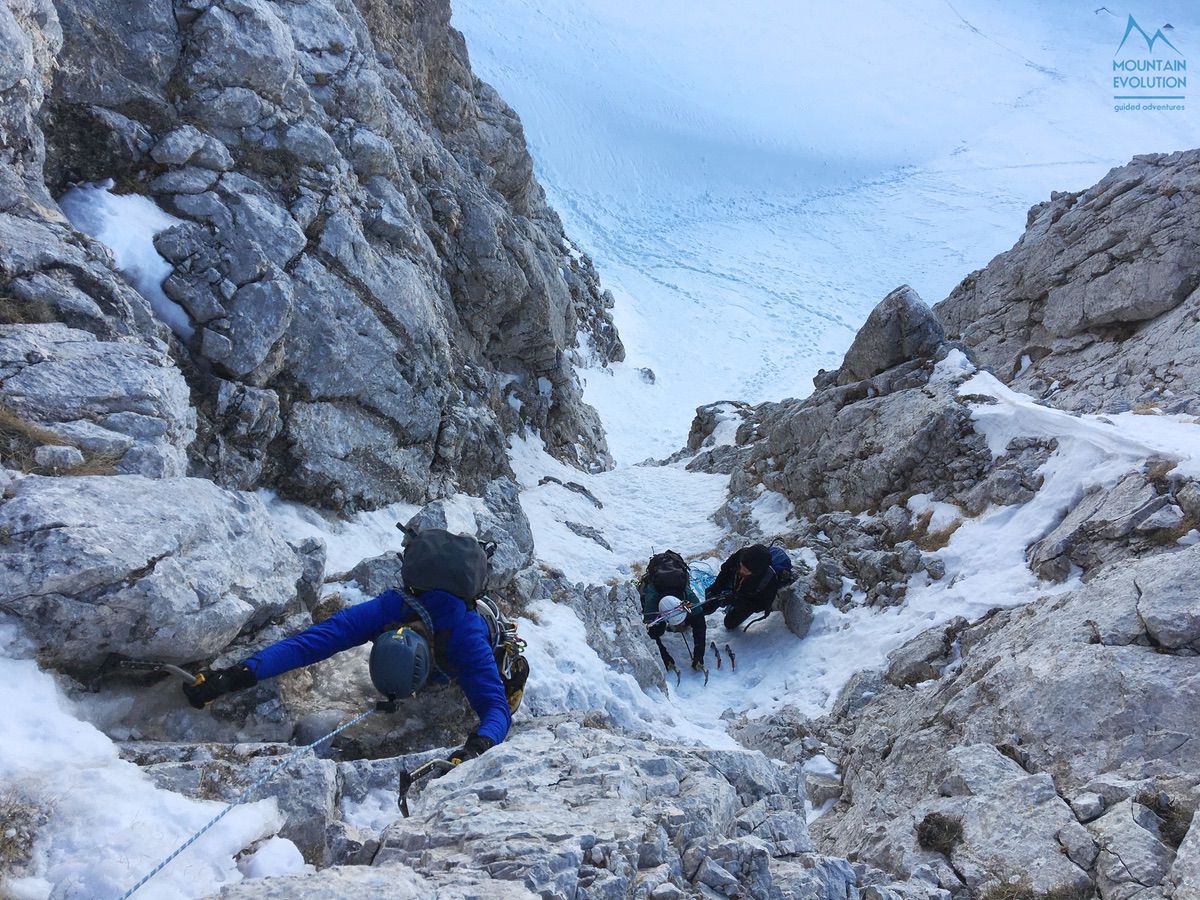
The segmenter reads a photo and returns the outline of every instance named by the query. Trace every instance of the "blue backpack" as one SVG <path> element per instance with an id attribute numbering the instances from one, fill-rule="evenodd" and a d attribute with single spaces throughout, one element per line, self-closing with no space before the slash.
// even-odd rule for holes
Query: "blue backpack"
<path id="1" fill-rule="evenodd" d="M 781 585 L 786 586 L 794 580 L 795 575 L 790 557 L 783 547 L 773 544 L 769 549 L 771 560 L 770 565 Z"/>

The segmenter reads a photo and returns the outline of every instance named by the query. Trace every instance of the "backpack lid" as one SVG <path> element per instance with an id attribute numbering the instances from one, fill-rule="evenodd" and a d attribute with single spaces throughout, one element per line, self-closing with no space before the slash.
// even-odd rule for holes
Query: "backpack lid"
<path id="1" fill-rule="evenodd" d="M 455 534 L 443 529 L 427 529 L 408 537 L 403 553 L 403 576 L 407 589 L 417 594 L 429 590 L 441 590 L 455 595 L 471 605 L 486 589 L 489 559 L 485 548 L 475 537 Z"/>

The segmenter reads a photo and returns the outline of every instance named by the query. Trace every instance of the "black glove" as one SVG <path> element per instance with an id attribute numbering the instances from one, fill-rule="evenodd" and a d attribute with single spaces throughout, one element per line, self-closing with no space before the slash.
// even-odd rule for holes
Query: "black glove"
<path id="1" fill-rule="evenodd" d="M 466 741 L 463 747 L 455 751 L 451 756 L 450 761 L 456 765 L 479 756 L 494 746 L 494 742 L 488 737 L 473 732 Z"/>
<path id="2" fill-rule="evenodd" d="M 258 680 L 255 674 L 244 663 L 234 667 L 221 669 L 204 669 L 195 676 L 196 680 L 191 685 L 185 684 L 182 689 L 191 705 L 197 709 L 203 709 L 209 702 L 227 693 L 256 686 Z"/>

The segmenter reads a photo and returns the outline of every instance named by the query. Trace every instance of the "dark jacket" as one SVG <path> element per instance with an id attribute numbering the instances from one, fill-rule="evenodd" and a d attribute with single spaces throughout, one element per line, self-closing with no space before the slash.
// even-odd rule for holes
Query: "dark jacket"
<path id="1" fill-rule="evenodd" d="M 719 605 L 725 605 L 747 615 L 756 612 L 770 612 L 781 583 L 773 568 L 768 567 L 765 573 L 753 574 L 743 579 L 738 573 L 743 551 L 739 550 L 730 556 L 721 567 L 716 578 L 706 591 L 706 611 L 710 613 Z"/>
<path id="2" fill-rule="evenodd" d="M 424 591 L 417 600 L 428 614 L 435 633 L 438 669 L 430 678 L 456 681 L 480 720 L 478 733 L 497 744 L 503 741 L 511 725 L 511 715 L 484 619 L 457 597 L 444 591 Z M 399 625 L 419 620 L 420 616 L 408 603 L 404 594 L 389 589 L 371 600 L 349 607 L 298 634 L 271 645 L 244 661 L 260 680 L 326 659 L 337 653 L 362 644 Z"/>
<path id="3" fill-rule="evenodd" d="M 641 589 L 641 597 L 644 621 L 648 626 L 649 635 L 655 640 L 664 664 L 669 667 L 675 662 L 661 640 L 667 629 L 666 621 L 659 621 L 654 624 L 649 624 L 660 617 L 659 602 L 663 595 L 653 583 L 647 583 Z M 692 607 L 682 627 L 690 626 L 692 634 L 692 662 L 703 664 L 706 649 L 707 631 L 704 608 L 689 583 L 685 590 L 685 599 Z"/>

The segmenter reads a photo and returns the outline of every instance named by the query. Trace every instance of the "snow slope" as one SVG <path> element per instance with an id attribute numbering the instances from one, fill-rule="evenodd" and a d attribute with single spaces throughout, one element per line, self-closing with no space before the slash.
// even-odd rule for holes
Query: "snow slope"
<path id="1" fill-rule="evenodd" d="M 796 3 L 792 0 L 696 3 L 685 0 L 455 0 L 453 22 L 466 36 L 474 67 L 520 113 L 540 180 L 576 243 L 592 256 L 617 299 L 616 321 L 629 352 L 626 363 L 588 372 L 586 396 L 601 412 L 615 456 L 621 463 L 670 454 L 682 443 L 695 406 L 722 399 L 762 400 L 806 395 L 816 369 L 834 367 L 869 310 L 894 286 L 907 282 L 931 303 L 1019 237 L 1027 209 L 1056 190 L 1080 190 L 1135 154 L 1200 146 L 1200 119 L 1191 112 L 1115 112 L 1110 64 L 1131 11 L 1146 25 L 1174 24 L 1173 41 L 1185 51 L 1200 47 L 1200 6 L 1175 0 L 1097 13 L 1096 4 L 930 0 L 866 0 L 853 4 Z M 637 370 L 648 365 L 658 376 L 645 384 Z"/>
<path id="2" fill-rule="evenodd" d="M 995 398 L 995 403 L 973 405 L 973 418 L 998 457 L 1014 437 L 1056 438 L 1057 449 L 1041 469 L 1045 482 L 1034 498 L 1023 505 L 996 507 L 962 523 L 939 554 L 946 566 L 946 576 L 933 583 L 921 572 L 910 583 L 905 603 L 894 609 L 853 608 L 844 613 L 831 606 L 817 607 L 809 636 L 798 642 L 778 614 L 744 632 L 726 633 L 717 615 L 709 617 L 709 635 L 727 659 L 726 646 L 737 656 L 737 670 L 717 669 L 711 652 L 709 685 L 700 674 L 687 672 L 657 709 L 664 729 L 678 737 L 711 743 L 723 737 L 725 711 L 757 717 L 790 704 L 809 716 L 824 714 L 854 671 L 884 666 L 889 652 L 923 631 L 960 615 L 975 620 L 992 608 L 1017 605 L 1079 586 L 1077 578 L 1058 585 L 1038 581 L 1026 563 L 1025 547 L 1050 531 L 1090 488 L 1112 488 L 1127 473 L 1143 469 L 1150 459 L 1176 459 L 1179 474 L 1200 477 L 1200 424 L 1187 417 L 1134 415 L 1080 416 L 1043 406 L 1005 386 L 988 373 L 978 373 L 957 350 L 939 365 L 934 378 L 960 381 L 959 394 Z M 539 557 L 582 579 L 590 573 L 626 578 L 629 565 L 668 545 L 687 553 L 702 553 L 712 533 L 685 513 L 677 520 L 645 513 L 645 508 L 668 509 L 691 490 L 702 497 L 705 477 L 672 467 L 636 467 L 598 475 L 574 474 L 578 483 L 604 498 L 603 516 L 593 520 L 603 535 L 613 535 L 613 552 L 578 537 L 564 523 L 579 513 L 574 494 L 551 484 L 524 492 L 523 503 L 535 526 Z M 571 612 L 563 609 L 551 627 L 526 629 L 534 658 L 551 671 L 549 679 L 532 678 L 529 695 L 536 705 L 543 690 L 550 692 L 549 707 L 617 710 L 615 717 L 635 726 L 648 718 L 642 703 L 633 701 L 611 671 L 597 677 L 596 661 L 565 666 L 558 660 L 587 658 L 581 635 L 572 639 Z M 524 444 L 514 444 L 511 455 L 524 484 L 533 482 L 542 456 Z M 933 505 L 939 531 L 962 515 L 949 504 Z M 670 634 L 665 639 L 675 658 L 687 659 L 686 637 Z M 642 480 L 616 490 L 623 475 L 633 472 Z M 772 518 L 785 531 L 785 516 Z M 559 464 L 548 458 L 544 472 Z M 714 570 L 720 559 L 705 560 Z M 615 521 L 620 531 L 605 530 Z"/>

